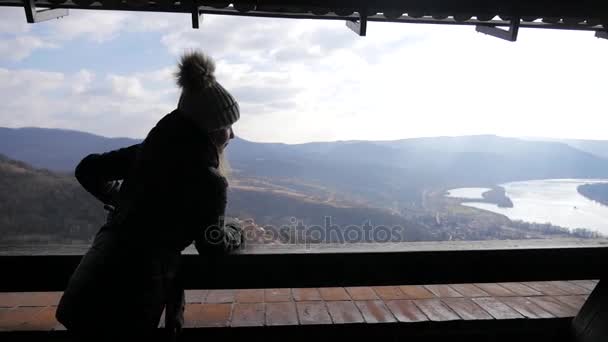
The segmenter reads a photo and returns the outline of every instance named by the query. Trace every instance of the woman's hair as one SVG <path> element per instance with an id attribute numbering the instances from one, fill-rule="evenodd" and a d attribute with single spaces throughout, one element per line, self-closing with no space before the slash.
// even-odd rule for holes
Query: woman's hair
<path id="1" fill-rule="evenodd" d="M 230 167 L 227 159 L 225 155 L 225 149 L 226 145 L 231 138 L 228 132 L 226 127 L 206 133 L 215 150 L 217 158 L 218 170 L 223 176 L 227 178 L 230 173 Z"/>
<path id="2" fill-rule="evenodd" d="M 218 148 L 218 170 L 221 175 L 228 179 L 230 178 L 231 174 L 231 168 L 227 158 L 225 150 L 220 150 L 222 149 Z"/>

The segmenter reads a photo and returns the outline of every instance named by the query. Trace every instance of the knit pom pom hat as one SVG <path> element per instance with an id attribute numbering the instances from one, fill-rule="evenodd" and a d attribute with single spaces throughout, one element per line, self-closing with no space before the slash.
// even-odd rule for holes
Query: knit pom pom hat
<path id="1" fill-rule="evenodd" d="M 177 83 L 182 90 L 178 105 L 179 111 L 184 115 L 194 121 L 207 132 L 215 130 L 231 125 L 239 119 L 240 113 L 238 104 L 234 98 L 215 78 L 214 74 L 215 68 L 215 64 L 211 58 L 199 51 L 187 52 L 182 56 L 176 73 Z"/>

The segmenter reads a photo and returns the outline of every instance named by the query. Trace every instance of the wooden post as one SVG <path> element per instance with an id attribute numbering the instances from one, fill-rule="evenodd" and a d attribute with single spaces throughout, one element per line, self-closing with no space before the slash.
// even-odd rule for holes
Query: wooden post
<path id="1" fill-rule="evenodd" d="M 578 342 L 603 342 L 608 341 L 608 280 L 604 276 L 604 280 L 599 282 L 596 286 L 572 323 L 573 341 Z"/>
<path id="2" fill-rule="evenodd" d="M 359 10 L 359 20 L 353 20 L 355 21 L 347 20 L 346 22 L 346 26 L 360 36 L 366 36 L 367 26 L 367 9 L 363 9 Z"/>
<path id="3" fill-rule="evenodd" d="M 521 21 L 519 17 L 512 17 L 510 25 L 509 30 L 505 30 L 494 26 L 476 25 L 476 31 L 496 37 L 505 40 L 512 42 L 515 42 L 517 39 L 520 23 Z"/>
<path id="4" fill-rule="evenodd" d="M 69 14 L 69 9 L 51 9 L 37 10 L 36 5 L 34 0 L 24 0 L 23 4 L 25 9 L 26 21 L 29 23 L 37 23 L 48 20 L 60 18 Z"/>

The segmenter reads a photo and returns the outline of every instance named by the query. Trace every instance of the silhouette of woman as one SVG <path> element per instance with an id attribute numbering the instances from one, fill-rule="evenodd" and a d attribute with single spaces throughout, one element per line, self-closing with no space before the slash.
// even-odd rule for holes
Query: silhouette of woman
<path id="1" fill-rule="evenodd" d="M 239 107 L 233 96 L 214 79 L 214 61 L 200 52 L 192 52 L 182 56 L 176 75 L 178 84 L 182 90 L 177 109 L 163 117 L 140 144 L 101 154 L 93 154 L 84 158 L 75 170 L 76 177 L 85 189 L 102 202 L 109 211 L 108 220 L 96 235 L 93 243 L 72 276 L 57 309 L 57 319 L 78 338 L 85 340 L 134 339 L 138 340 L 155 339 L 158 325 L 164 308 L 169 337 L 174 339 L 183 322 L 184 294 L 177 275 L 180 252 L 193 242 L 200 255 L 217 256 L 239 247 L 242 242 L 242 232 L 239 225 L 225 221 L 227 181 L 220 171 L 224 165 L 223 151 L 234 136 L 231 125 L 239 119 Z"/>

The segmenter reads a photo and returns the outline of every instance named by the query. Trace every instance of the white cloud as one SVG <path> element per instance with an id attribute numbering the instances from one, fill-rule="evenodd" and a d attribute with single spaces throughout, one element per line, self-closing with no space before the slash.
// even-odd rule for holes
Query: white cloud
<path id="1" fill-rule="evenodd" d="M 0 69 L 0 125 L 12 127 L 35 126 L 77 129 L 110 136 L 130 136 L 143 137 L 157 120 L 173 108 L 175 101 L 175 93 L 167 90 L 156 90 L 152 88 L 162 89 L 162 85 L 154 84 L 147 88 L 142 81 L 148 75 L 111 75 L 101 78 L 90 71 L 84 70 L 71 74 L 30 70 L 16 70 Z"/>
<path id="2" fill-rule="evenodd" d="M 188 16 L 182 14 L 80 13 L 71 13 L 71 21 L 40 27 L 61 44 L 72 44 L 68 39 L 85 38 L 103 44 L 111 39 L 121 39 L 122 33 L 139 34 L 162 33 L 160 43 L 172 55 L 163 69 L 131 74 L 100 74 L 93 69 L 58 77 L 45 74 L 54 90 L 40 90 L 26 81 L 20 83 L 0 77 L 0 82 L 8 82 L 18 99 L 9 99 L 10 108 L 0 100 L 0 114 L 13 110 L 25 114 L 20 118 L 0 121 L 0 125 L 63 125 L 107 135 L 128 135 L 142 137 L 159 116 L 174 108 L 178 93 L 173 76 L 175 57 L 187 49 L 201 48 L 217 59 L 217 77 L 241 102 L 242 120 L 234 127 L 241 136 L 252 140 L 294 142 L 342 139 L 392 139 L 418 136 L 484 134 L 594 138 L 608 138 L 605 132 L 603 81 L 608 75 L 604 60 L 608 52 L 608 44 L 587 32 L 522 29 L 515 44 L 477 33 L 470 27 L 370 23 L 367 37 L 358 37 L 340 22 L 245 18 L 206 16 L 199 30 L 191 30 Z M 4 69 L 15 79 L 27 79 L 25 72 Z M 26 29 L 14 34 L 19 37 L 35 37 Z M 20 93 L 35 95 L 36 101 L 21 99 Z M 55 99 L 57 93 L 68 94 L 61 100 Z M 49 114 L 29 114 L 36 109 Z"/>
<path id="3" fill-rule="evenodd" d="M 73 93 L 78 94 L 82 94 L 88 91 L 95 77 L 93 73 L 87 70 L 81 70 L 75 75 L 71 84 L 72 89 Z"/>
<path id="4" fill-rule="evenodd" d="M 124 12 L 100 12 L 77 10 L 72 10 L 69 15 L 58 20 L 49 21 L 36 24 L 40 26 L 40 30 L 49 31 L 48 35 L 51 40 L 61 42 L 69 41 L 78 38 L 82 38 L 99 43 L 111 40 L 116 38 L 120 32 L 126 28 L 130 20 L 134 19 L 132 15 Z"/>
<path id="5" fill-rule="evenodd" d="M 24 13 L 23 8 L 3 8 L 0 14 L 0 60 L 19 61 L 31 55 L 35 50 L 45 48 L 54 48 L 68 44 L 75 39 L 82 39 L 100 44 L 116 39 L 122 32 L 138 32 L 142 33 L 169 30 L 176 27 L 181 27 L 180 23 L 187 21 L 184 14 L 134 13 L 106 11 L 71 10 L 69 15 L 58 19 L 34 24 L 27 24 Z M 32 27 L 37 27 L 36 33 L 33 33 Z"/>
<path id="6" fill-rule="evenodd" d="M 22 93 L 26 95 L 33 94 L 54 89 L 61 86 L 65 79 L 64 75 L 62 73 L 31 70 L 12 70 L 0 68 L 0 89 L 2 93 L 11 92 L 7 97 L 10 98 L 14 94 Z"/>
<path id="7" fill-rule="evenodd" d="M 33 25 L 26 22 L 25 14 L 23 8 L 9 8 L 3 7 L 0 13 L 0 62 L 7 61 L 13 62 L 18 61 L 30 55 L 34 50 L 42 48 L 50 48 L 57 46 L 46 41 L 40 37 L 30 32 Z"/>
<path id="8" fill-rule="evenodd" d="M 4 39 L 0 39 L 0 60 L 18 61 L 30 55 L 34 50 L 42 48 L 53 48 L 57 46 L 54 44 L 48 43 L 37 37 L 28 35 L 21 35 L 14 38 Z"/>
<path id="9" fill-rule="evenodd" d="M 119 97 L 131 98 L 145 100 L 147 95 L 143 88 L 142 84 L 137 77 L 128 77 L 116 75 L 109 75 L 108 78 L 111 84 L 113 95 Z"/>
<path id="10" fill-rule="evenodd" d="M 3 7 L 0 13 L 0 34 L 19 34 L 26 33 L 31 29 L 31 25 L 27 24 L 24 10 L 21 8 L 11 8 Z"/>

